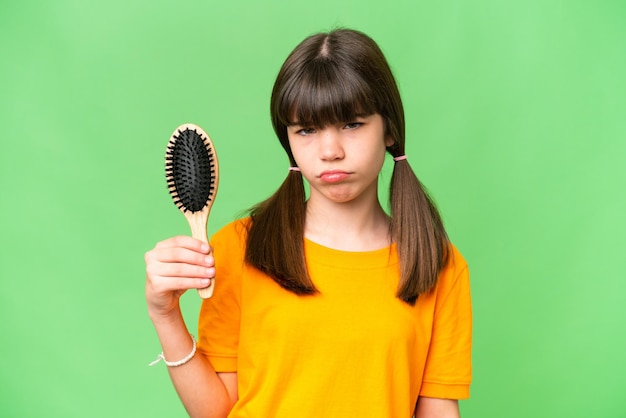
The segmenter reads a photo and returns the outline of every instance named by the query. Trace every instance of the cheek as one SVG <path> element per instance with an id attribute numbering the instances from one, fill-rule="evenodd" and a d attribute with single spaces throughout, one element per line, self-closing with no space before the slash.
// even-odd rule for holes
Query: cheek
<path id="1" fill-rule="evenodd" d="M 384 152 L 379 155 L 379 159 L 377 165 L 377 169 L 379 173 L 379 175 L 384 165 L 385 157 L 386 153 Z"/>
<path id="2" fill-rule="evenodd" d="M 303 145 L 302 141 L 294 141 L 290 140 L 289 144 L 291 151 L 291 155 L 292 155 L 297 167 L 301 168 L 302 175 L 306 177 L 308 172 L 308 164 L 309 158 L 307 158 L 307 151 Z"/>
<path id="3" fill-rule="evenodd" d="M 296 141 L 291 138 L 291 135 L 288 140 L 287 144 L 291 152 L 291 153 L 296 161 L 298 160 L 298 155 L 300 154 L 298 146 Z"/>
<path id="4" fill-rule="evenodd" d="M 292 155 L 298 166 L 302 159 L 301 156 L 301 151 L 296 145 L 295 147 L 292 141 L 290 141 L 289 144 L 291 152 Z"/>
<path id="5" fill-rule="evenodd" d="M 377 151 L 376 158 L 377 165 L 380 169 L 383 166 L 387 152 L 385 143 L 383 143 Z"/>

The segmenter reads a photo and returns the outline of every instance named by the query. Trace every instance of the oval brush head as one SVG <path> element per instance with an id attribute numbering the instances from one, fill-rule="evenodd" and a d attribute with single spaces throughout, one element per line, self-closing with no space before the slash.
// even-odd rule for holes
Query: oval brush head
<path id="1" fill-rule="evenodd" d="M 166 153 L 166 177 L 168 186 L 174 202 L 182 212 L 197 212 L 202 210 L 206 205 L 214 199 L 217 183 L 216 158 L 212 144 L 207 134 L 198 127 L 193 127 L 188 124 L 178 128 L 172 136 L 168 145 Z"/>
<path id="2" fill-rule="evenodd" d="M 182 211 L 190 226 L 193 237 L 208 243 L 207 228 L 208 216 L 216 195 L 218 186 L 219 170 L 217 156 L 212 142 L 208 135 L 198 126 L 191 124 L 185 124 L 178 127 L 171 136 L 167 147 L 165 161 L 165 171 L 168 188 L 176 206 Z M 198 289 L 199 295 L 203 298 L 208 298 L 213 294 L 214 280 L 212 280 L 210 286 L 204 289 Z"/>

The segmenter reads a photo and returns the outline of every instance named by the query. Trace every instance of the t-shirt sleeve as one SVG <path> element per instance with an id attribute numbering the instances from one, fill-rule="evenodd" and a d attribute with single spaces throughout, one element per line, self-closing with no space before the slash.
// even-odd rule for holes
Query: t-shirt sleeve
<path id="1" fill-rule="evenodd" d="M 464 399 L 469 398 L 469 389 L 472 377 L 471 353 L 472 337 L 472 314 L 469 281 L 469 271 L 465 261 L 459 252 L 454 249 L 451 254 L 452 258 L 447 268 L 443 271 L 438 285 L 433 320 L 431 343 L 429 348 L 420 396 L 448 399 Z"/>
<path id="2" fill-rule="evenodd" d="M 206 356 L 217 372 L 237 372 L 237 359 L 241 310 L 241 277 L 243 262 L 243 255 L 244 241 L 240 232 L 242 227 L 238 222 L 227 226 L 214 235 L 211 241 L 215 263 L 216 272 L 214 293 L 212 297 L 203 301 L 200 312 L 198 326 L 198 350 Z"/>

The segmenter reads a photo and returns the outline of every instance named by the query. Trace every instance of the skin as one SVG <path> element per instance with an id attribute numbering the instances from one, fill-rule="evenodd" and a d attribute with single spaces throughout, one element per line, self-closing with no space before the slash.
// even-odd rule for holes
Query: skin
<path id="1" fill-rule="evenodd" d="M 180 296 L 189 289 L 204 288 L 215 275 L 214 261 L 210 245 L 187 236 L 177 236 L 160 242 L 145 255 L 146 269 L 146 296 L 148 311 L 162 346 L 164 357 L 172 361 L 184 358 L 192 351 L 192 342 L 182 315 L 179 302 Z M 190 417 L 226 417 L 237 399 L 237 373 L 217 373 L 202 353 L 198 353 L 185 365 L 177 367 L 168 367 L 168 372 L 178 394 Z"/>
<path id="2" fill-rule="evenodd" d="M 377 114 L 357 118 L 349 123 L 341 123 L 317 128 L 302 126 L 296 123 L 288 127 L 287 131 L 292 153 L 303 175 L 310 185 L 310 195 L 307 205 L 307 214 L 305 226 L 305 237 L 328 247 L 349 251 L 366 251 L 386 247 L 391 243 L 388 232 L 389 220 L 378 200 L 377 193 L 378 176 L 384 162 L 386 147 L 394 143 L 392 138 L 385 137 L 382 117 Z"/>
<path id="3" fill-rule="evenodd" d="M 289 142 L 295 159 L 303 175 L 311 185 L 304 233 L 308 239 L 332 248 L 348 251 L 370 251 L 390 245 L 389 219 L 378 201 L 378 177 L 384 161 L 386 147 L 393 144 L 393 139 L 385 135 L 382 116 L 375 114 L 358 118 L 353 121 L 321 127 L 310 127 L 294 124 L 288 127 Z M 178 236 L 161 241 L 145 255 L 146 269 L 146 296 L 149 314 L 161 342 L 165 358 L 172 361 L 183 358 L 192 350 L 192 343 L 180 309 L 179 298 L 188 289 L 204 288 L 215 275 L 214 261 L 210 245 L 186 236 Z M 173 383 L 190 417 L 226 417 L 237 399 L 237 373 L 216 373 L 209 361 L 198 351 L 191 361 L 182 366 L 167 368 Z M 416 408 L 416 418 L 459 418 L 458 401 L 419 397 Z"/>
<path id="4" fill-rule="evenodd" d="M 415 418 L 460 418 L 460 412 L 457 400 L 442 399 L 423 397 L 419 397 L 417 403 Z"/>
<path id="5" fill-rule="evenodd" d="M 296 123 L 287 130 L 292 153 L 303 175 L 310 184 L 310 197 L 307 203 L 307 216 L 304 236 L 313 241 L 332 248 L 348 251 L 370 251 L 390 245 L 389 220 L 378 200 L 378 176 L 382 167 L 387 147 L 393 144 L 394 140 L 385 134 L 384 123 L 381 115 L 375 114 L 361 117 L 350 123 L 340 123 L 319 128 L 306 127 Z M 459 418 L 460 414 L 457 400 L 420 397 L 417 402 L 415 418 Z"/>

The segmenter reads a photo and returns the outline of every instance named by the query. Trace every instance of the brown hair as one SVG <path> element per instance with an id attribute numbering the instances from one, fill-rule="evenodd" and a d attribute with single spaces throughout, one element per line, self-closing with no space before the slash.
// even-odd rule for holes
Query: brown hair
<path id="1" fill-rule="evenodd" d="M 313 35 L 301 42 L 288 57 L 280 70 L 274 85 L 271 100 L 271 116 L 274 129 L 293 166 L 295 162 L 288 142 L 287 127 L 295 121 L 304 126 L 325 126 L 331 123 L 353 121 L 359 115 L 380 114 L 384 120 L 386 132 L 396 142 L 386 150 L 394 157 L 405 155 L 405 127 L 403 106 L 395 80 L 382 51 L 370 37 L 356 30 L 339 29 L 331 32 Z M 395 162 L 390 188 L 391 235 L 398 249 L 401 278 L 397 297 L 413 305 L 420 294 L 430 291 L 437 282 L 439 272 L 447 262 L 449 242 L 437 210 L 406 160 Z M 318 292 L 308 274 L 304 254 L 304 225 L 306 210 L 305 192 L 301 173 L 290 171 L 282 185 L 271 197 L 252 208 L 246 252 L 246 261 L 267 274 L 285 289 L 300 295 L 310 295 Z"/>

